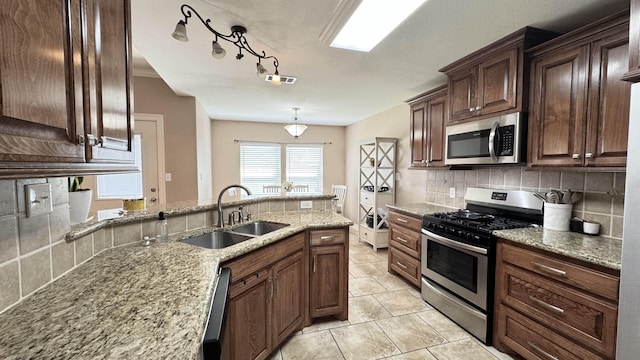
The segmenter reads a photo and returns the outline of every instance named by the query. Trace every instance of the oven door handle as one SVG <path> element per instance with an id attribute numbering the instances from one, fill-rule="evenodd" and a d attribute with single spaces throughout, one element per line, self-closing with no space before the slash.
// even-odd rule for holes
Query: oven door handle
<path id="1" fill-rule="evenodd" d="M 497 143 L 500 141 L 498 129 L 499 129 L 500 124 L 499 122 L 495 122 L 492 126 L 489 137 L 489 141 L 488 145 L 489 149 L 489 153 L 492 159 L 496 162 L 498 161 L 498 158 L 495 151 Z"/>
<path id="2" fill-rule="evenodd" d="M 486 255 L 488 253 L 487 249 L 470 245 L 456 241 L 448 239 L 442 236 L 435 234 L 424 229 L 421 229 L 421 232 L 425 235 L 429 237 L 433 240 L 444 245 L 457 249 L 470 251 L 472 252 Z"/>

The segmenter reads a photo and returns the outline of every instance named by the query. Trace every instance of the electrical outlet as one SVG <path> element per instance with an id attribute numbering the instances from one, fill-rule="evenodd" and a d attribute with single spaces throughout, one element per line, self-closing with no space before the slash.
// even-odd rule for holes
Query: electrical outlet
<path id="1" fill-rule="evenodd" d="M 172 174 L 170 173 L 165 173 L 165 181 L 167 182 L 171 182 L 172 180 Z"/>
<path id="2" fill-rule="evenodd" d="M 236 189 L 234 188 L 230 188 L 229 190 L 228 188 L 228 192 L 229 196 L 235 196 L 236 194 Z"/>
<path id="3" fill-rule="evenodd" d="M 300 209 L 311 209 L 312 207 L 312 201 L 310 200 L 306 201 L 300 201 Z"/>
<path id="4" fill-rule="evenodd" d="M 37 184 L 25 185 L 26 207 L 26 213 L 27 217 L 31 217 L 46 214 L 52 213 L 53 210 L 52 205 L 52 200 L 51 183 L 44 183 L 42 184 Z"/>
<path id="5" fill-rule="evenodd" d="M 455 187 L 450 187 L 449 190 L 449 197 L 451 198 L 455 198 L 456 196 L 456 191 Z"/>

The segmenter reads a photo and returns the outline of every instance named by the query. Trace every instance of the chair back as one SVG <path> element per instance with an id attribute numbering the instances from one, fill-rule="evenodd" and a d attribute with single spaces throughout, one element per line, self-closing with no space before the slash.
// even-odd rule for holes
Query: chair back
<path id="1" fill-rule="evenodd" d="M 291 191 L 297 193 L 308 192 L 308 185 L 293 185 L 293 187 Z"/>
<path id="2" fill-rule="evenodd" d="M 346 198 L 347 186 L 345 185 L 332 185 L 332 194 L 334 194 L 337 199 L 337 203 L 338 209 L 336 209 L 340 212 L 342 212 L 344 207 L 344 203 Z"/>
<path id="3" fill-rule="evenodd" d="M 278 193 L 278 195 L 281 191 L 281 186 L 279 185 L 263 185 L 263 193 Z"/>

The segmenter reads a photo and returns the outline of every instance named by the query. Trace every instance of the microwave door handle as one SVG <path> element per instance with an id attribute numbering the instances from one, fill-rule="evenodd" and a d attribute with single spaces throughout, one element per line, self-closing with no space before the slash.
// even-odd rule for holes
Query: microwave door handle
<path id="1" fill-rule="evenodd" d="M 489 153 L 494 162 L 497 162 L 498 160 L 495 149 L 497 144 L 499 141 L 499 132 L 498 130 L 500 125 L 499 122 L 495 122 L 492 127 L 489 136 L 489 141 L 488 145 L 489 149 Z"/>

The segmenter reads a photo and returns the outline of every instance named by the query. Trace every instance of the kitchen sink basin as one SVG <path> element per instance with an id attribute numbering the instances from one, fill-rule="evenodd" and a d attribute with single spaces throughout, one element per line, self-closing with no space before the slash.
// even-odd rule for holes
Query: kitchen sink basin
<path id="1" fill-rule="evenodd" d="M 211 249 L 218 249 L 228 247 L 253 238 L 253 236 L 235 233 L 227 231 L 216 231 L 204 234 L 182 240 L 182 241 L 189 244 Z"/>
<path id="2" fill-rule="evenodd" d="M 288 224 L 284 224 L 280 223 L 265 221 L 254 221 L 256 222 L 246 224 L 229 230 L 235 233 L 249 234 L 254 236 L 258 236 L 266 234 L 280 229 L 289 226 Z"/>

